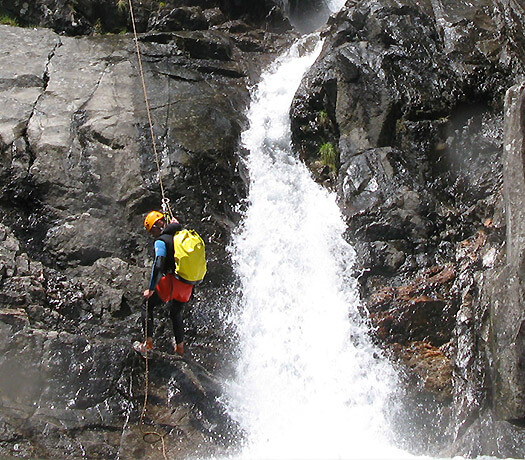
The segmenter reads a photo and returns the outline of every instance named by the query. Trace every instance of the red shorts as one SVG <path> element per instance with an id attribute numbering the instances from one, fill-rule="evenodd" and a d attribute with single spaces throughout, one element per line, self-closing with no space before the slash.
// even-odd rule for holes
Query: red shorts
<path id="1" fill-rule="evenodd" d="M 171 274 L 168 273 L 159 280 L 156 289 L 157 293 L 163 302 L 167 302 L 170 300 L 176 300 L 180 302 L 186 302 L 190 299 L 193 289 L 193 285 L 180 281 Z"/>

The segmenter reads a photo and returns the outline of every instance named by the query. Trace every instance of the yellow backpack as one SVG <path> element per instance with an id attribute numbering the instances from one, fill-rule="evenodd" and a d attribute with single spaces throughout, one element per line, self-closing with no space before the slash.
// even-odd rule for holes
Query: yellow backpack
<path id="1" fill-rule="evenodd" d="M 173 239 L 175 262 L 175 274 L 183 281 L 193 284 L 199 283 L 204 277 L 207 271 L 205 253 L 205 245 L 203 240 L 195 230 L 189 230 L 185 229 L 175 233 Z"/>

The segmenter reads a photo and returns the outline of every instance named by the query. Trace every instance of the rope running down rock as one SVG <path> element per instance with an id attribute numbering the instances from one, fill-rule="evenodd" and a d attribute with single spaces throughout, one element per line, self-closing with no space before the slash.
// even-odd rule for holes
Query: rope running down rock
<path id="1" fill-rule="evenodd" d="M 135 18 L 133 9 L 132 0 L 128 0 L 133 31 L 134 36 L 134 40 L 139 70 L 142 86 L 144 98 L 148 121 L 155 161 L 157 168 L 157 172 L 160 189 L 162 197 L 162 209 L 164 213 L 167 213 L 170 220 L 173 216 L 173 214 L 170 207 L 169 200 L 165 195 L 165 189 L 162 180 L 160 162 L 157 147 L 156 145 L 150 106 L 146 86 L 140 50 L 138 42 L 138 34 L 137 34 Z"/>
<path id="2" fill-rule="evenodd" d="M 128 0 L 134 37 L 135 46 L 141 80 L 145 103 L 153 149 L 155 159 L 160 189 L 162 197 L 162 208 L 164 213 L 168 213 L 169 218 L 173 217 L 169 204 L 169 199 L 166 198 L 161 175 L 160 163 L 156 145 L 150 108 L 145 81 L 140 50 L 138 43 L 138 37 L 133 9 L 132 0 Z M 166 453 L 165 435 L 153 430 L 144 430 L 144 418 L 146 414 L 147 408 L 149 388 L 149 362 L 148 351 L 146 347 L 145 354 L 145 378 L 144 401 L 139 424 L 140 429 L 143 435 L 143 440 L 152 444 L 156 442 L 160 439 L 162 443 L 162 452 L 165 460 L 168 460 Z M 148 301 L 146 301 L 146 319 L 148 316 Z M 144 337 L 145 343 L 147 338 L 147 328 L 145 328 Z M 154 438 L 151 441 L 147 441 L 150 437 Z"/>

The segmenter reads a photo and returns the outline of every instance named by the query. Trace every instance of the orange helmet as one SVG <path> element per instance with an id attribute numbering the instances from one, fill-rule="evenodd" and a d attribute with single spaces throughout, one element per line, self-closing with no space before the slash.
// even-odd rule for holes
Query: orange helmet
<path id="1" fill-rule="evenodd" d="M 148 232 L 151 231 L 151 230 L 153 226 L 159 219 L 163 219 L 164 218 L 164 214 L 158 211 L 152 211 L 147 214 L 147 215 L 144 221 L 144 226 Z"/>

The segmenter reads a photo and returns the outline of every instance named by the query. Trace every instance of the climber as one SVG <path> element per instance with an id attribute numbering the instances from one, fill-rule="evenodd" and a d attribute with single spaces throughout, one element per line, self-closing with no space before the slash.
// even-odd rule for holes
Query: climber
<path id="1" fill-rule="evenodd" d="M 155 254 L 149 286 L 143 293 L 144 299 L 142 306 L 142 326 L 146 340 L 142 342 L 136 341 L 133 345 L 134 350 L 144 355 L 147 350 L 153 349 L 153 310 L 163 303 L 167 303 L 173 327 L 174 337 L 172 341 L 175 352 L 182 356 L 184 352 L 184 331 L 182 315 L 185 303 L 189 301 L 193 290 L 193 285 L 183 282 L 174 276 L 175 266 L 173 236 L 182 229 L 181 224 L 173 217 L 168 225 L 164 214 L 157 211 L 150 211 L 144 221 L 145 228 L 155 239 L 154 248 Z"/>

